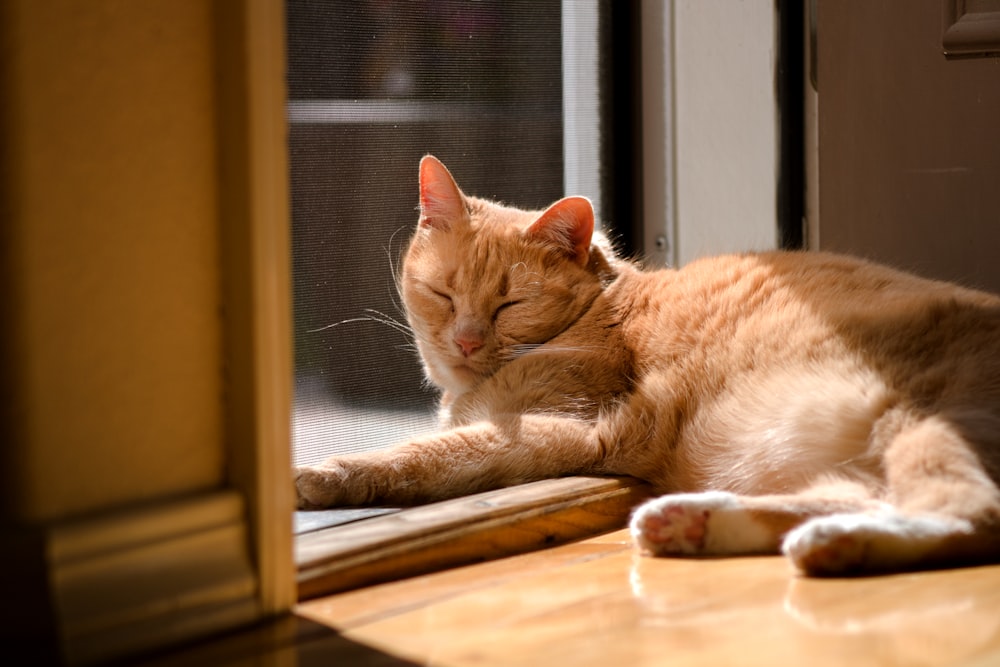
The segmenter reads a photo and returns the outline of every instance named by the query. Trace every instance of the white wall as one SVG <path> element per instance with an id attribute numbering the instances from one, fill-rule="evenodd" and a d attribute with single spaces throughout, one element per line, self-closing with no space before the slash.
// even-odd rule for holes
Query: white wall
<path id="1" fill-rule="evenodd" d="M 673 32 L 672 36 L 674 193 L 676 262 L 682 265 L 700 256 L 732 251 L 772 249 L 777 243 L 776 199 L 778 158 L 777 111 L 775 92 L 776 25 L 774 3 L 770 0 L 672 0 Z"/>
<path id="2" fill-rule="evenodd" d="M 604 217 L 600 193 L 600 130 L 598 86 L 598 11 L 597 0 L 562 0 L 562 30 L 564 138 L 564 191 L 566 195 L 582 195 L 591 198 L 599 223 Z"/>

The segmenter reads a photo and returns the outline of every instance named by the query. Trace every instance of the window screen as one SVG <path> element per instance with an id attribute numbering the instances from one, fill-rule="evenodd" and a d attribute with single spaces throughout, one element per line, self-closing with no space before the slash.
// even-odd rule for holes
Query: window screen
<path id="1" fill-rule="evenodd" d="M 332 454 L 381 447 L 434 428 L 435 392 L 425 385 L 415 349 L 398 323 L 405 323 L 393 275 L 417 218 L 417 168 L 420 157 L 431 152 L 443 160 L 466 192 L 525 207 L 541 208 L 564 194 L 562 5 L 556 0 L 289 0 L 287 7 L 291 178 L 293 239 L 295 368 L 294 463 L 315 463 Z"/>

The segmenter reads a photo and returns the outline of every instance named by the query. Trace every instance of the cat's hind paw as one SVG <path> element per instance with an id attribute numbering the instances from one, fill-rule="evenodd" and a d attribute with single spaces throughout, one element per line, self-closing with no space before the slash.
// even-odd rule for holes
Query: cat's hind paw
<path id="1" fill-rule="evenodd" d="M 701 554 L 704 544 L 709 510 L 686 501 L 684 496 L 666 496 L 643 504 L 634 514 L 631 521 L 631 533 L 637 544 L 644 550 L 655 555 L 688 554 Z"/>
<path id="2" fill-rule="evenodd" d="M 634 512 L 630 525 L 631 533 L 637 545 L 644 551 L 657 556 L 684 555 L 716 555 L 746 553 L 775 552 L 777 548 L 776 537 L 767 528 L 756 521 L 737 495 L 724 492 L 705 492 L 703 493 L 666 495 L 643 504 Z"/>
<path id="3" fill-rule="evenodd" d="M 950 537 L 971 531 L 971 525 L 961 520 L 927 516 L 907 516 L 890 512 L 871 514 L 845 514 L 814 518 L 787 534 L 781 550 L 801 572 L 816 576 L 840 576 L 906 569 L 918 564 Z"/>

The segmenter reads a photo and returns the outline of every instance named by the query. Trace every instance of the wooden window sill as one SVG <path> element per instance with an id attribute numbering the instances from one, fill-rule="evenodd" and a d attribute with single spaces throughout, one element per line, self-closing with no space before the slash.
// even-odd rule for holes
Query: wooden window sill
<path id="1" fill-rule="evenodd" d="M 588 537 L 624 527 L 632 508 L 652 493 L 648 485 L 632 478 L 610 477 L 572 477 L 541 481 L 413 508 L 392 511 L 361 520 L 343 514 L 316 518 L 315 524 L 346 519 L 352 522 L 311 530 L 305 525 L 295 540 L 295 557 L 298 573 L 299 599 L 305 599 L 467 564 L 509 556 Z M 308 523 L 310 517 L 299 514 L 300 523 Z"/>

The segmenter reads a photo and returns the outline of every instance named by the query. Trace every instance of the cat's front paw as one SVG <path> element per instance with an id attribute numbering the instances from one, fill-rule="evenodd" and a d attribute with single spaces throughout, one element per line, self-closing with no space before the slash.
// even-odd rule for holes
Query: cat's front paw
<path id="1" fill-rule="evenodd" d="M 294 471 L 294 477 L 297 499 L 297 508 L 301 510 L 323 509 L 344 504 L 343 496 L 345 477 L 343 469 L 339 466 L 332 465 L 322 466 L 299 466 Z"/>
<path id="2" fill-rule="evenodd" d="M 650 554 L 661 556 L 678 555 L 713 555 L 770 552 L 777 551 L 777 535 L 765 525 L 759 523 L 737 495 L 724 492 L 705 492 L 701 493 L 667 495 L 647 502 L 638 508 L 633 515 L 630 526 L 633 537 L 639 547 Z"/>

